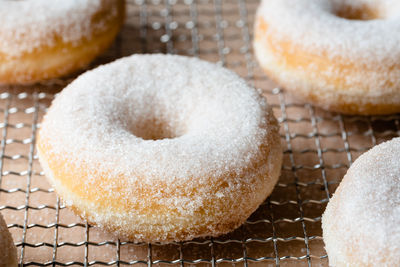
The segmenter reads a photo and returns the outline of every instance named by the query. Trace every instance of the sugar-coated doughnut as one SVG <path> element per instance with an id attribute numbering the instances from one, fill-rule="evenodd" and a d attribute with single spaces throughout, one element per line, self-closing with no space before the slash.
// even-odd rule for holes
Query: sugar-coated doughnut
<path id="1" fill-rule="evenodd" d="M 400 33 L 400 1 L 394 0 L 263 0 L 258 10 L 255 27 L 254 49 L 260 64 L 270 78 L 299 98 L 328 110 L 351 114 L 367 115 L 396 113 L 400 111 Z"/>
<path id="2" fill-rule="evenodd" d="M 345 266 L 386 266 L 391 267 L 400 266 L 400 156 L 400 137 L 375 147 L 358 158 L 350 168 L 337 189 L 333 197 L 329 202 L 322 218 L 323 237 L 328 255 L 330 266 L 338 267 Z"/>
<path id="3" fill-rule="evenodd" d="M 17 261 L 17 252 L 11 235 L 9 231 L 2 215 L 0 213 L 0 267 L 16 267 L 18 266 Z"/>
<path id="4" fill-rule="evenodd" d="M 282 157 L 278 124 L 264 98 L 231 71 L 195 58 L 159 54 L 155 55 L 136 55 L 122 59 L 83 74 L 62 91 L 53 102 L 41 125 L 37 146 L 40 162 L 48 179 L 65 202 L 89 222 L 103 227 L 121 237 L 136 241 L 163 242 L 186 240 L 206 236 L 214 236 L 226 233 L 240 226 L 271 192 L 279 176 Z"/>
<path id="5" fill-rule="evenodd" d="M 91 61 L 111 44 L 123 23 L 125 4 L 123 0 L 28 0 L 26 1 L 0 1 L 0 84 L 28 84 L 69 74 L 88 65 Z"/>

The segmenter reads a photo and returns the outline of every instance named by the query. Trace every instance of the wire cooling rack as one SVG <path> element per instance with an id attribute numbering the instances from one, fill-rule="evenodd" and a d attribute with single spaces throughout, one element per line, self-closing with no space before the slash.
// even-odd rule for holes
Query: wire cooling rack
<path id="1" fill-rule="evenodd" d="M 32 87 L 12 87 L 0 88 L 0 129 L 1 133 L 0 154 L 0 211 L 5 217 L 18 249 L 19 261 L 22 266 L 124 266 L 129 265 L 170 266 L 329 266 L 321 235 L 321 216 L 329 199 L 349 166 L 359 155 L 374 145 L 400 135 L 400 116 L 368 117 L 349 117 L 323 111 L 307 104 L 299 103 L 269 81 L 255 62 L 251 45 L 254 14 L 259 3 L 255 0 L 138 0 L 128 2 L 127 22 L 113 46 L 90 67 L 96 66 L 133 53 L 172 53 L 196 56 L 225 66 L 237 72 L 251 84 L 264 92 L 281 124 L 281 135 L 284 147 L 284 161 L 281 178 L 273 193 L 247 221 L 244 225 L 232 233 L 218 238 L 202 239 L 168 245 L 135 243 L 119 240 L 81 220 L 62 204 L 43 176 L 35 151 L 35 138 L 42 117 L 55 94 L 74 78 L 53 81 Z"/>

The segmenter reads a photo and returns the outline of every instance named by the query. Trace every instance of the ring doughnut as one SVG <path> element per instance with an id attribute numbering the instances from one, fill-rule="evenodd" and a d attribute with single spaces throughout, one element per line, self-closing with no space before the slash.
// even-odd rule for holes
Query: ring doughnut
<path id="1" fill-rule="evenodd" d="M 0 1 L 0 84 L 28 84 L 69 74 L 88 65 L 92 60 L 109 46 L 117 34 L 123 22 L 125 4 L 123 0 L 54 0 L 50 1 L 44 0 L 29 0 L 27 1 Z"/>
<path id="2" fill-rule="evenodd" d="M 224 234 L 240 226 L 271 192 L 279 176 L 282 157 L 278 124 L 264 98 L 231 71 L 197 59 L 178 56 L 158 55 L 134 55 L 85 73 L 69 85 L 53 102 L 42 123 L 37 145 L 40 162 L 49 181 L 66 203 L 87 220 L 129 240 L 151 242 L 163 242 L 187 240 L 200 237 Z"/>
<path id="3" fill-rule="evenodd" d="M 393 33 L 398 33 L 400 28 L 400 1 L 386 0 L 371 1 L 367 0 L 263 0 L 258 10 L 255 27 L 254 49 L 260 64 L 270 78 L 302 100 L 329 110 L 350 114 L 369 115 L 387 114 L 400 112 L 400 35 Z"/>
<path id="4" fill-rule="evenodd" d="M 9 267 L 16 267 L 18 266 L 17 261 L 17 252 L 11 235 L 9 231 L 2 215 L 0 213 L 0 266 Z"/>
<path id="5" fill-rule="evenodd" d="M 400 266 L 400 226 L 400 147 L 400 138 L 396 138 L 376 146 L 358 158 L 350 168 L 331 199 L 322 217 L 323 238 L 325 243 L 325 247 L 328 254 L 330 266 Z"/>

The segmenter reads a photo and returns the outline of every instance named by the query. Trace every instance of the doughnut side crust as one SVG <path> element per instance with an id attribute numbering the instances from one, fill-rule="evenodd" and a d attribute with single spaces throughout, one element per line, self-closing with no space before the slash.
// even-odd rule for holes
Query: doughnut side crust
<path id="1" fill-rule="evenodd" d="M 255 36 L 253 45 L 259 64 L 269 77 L 301 100 L 312 103 L 322 108 L 347 114 L 368 115 L 379 115 L 395 113 L 400 111 L 400 85 L 399 81 L 400 73 L 400 67 L 399 63 L 400 55 L 398 49 L 387 49 L 371 42 L 371 48 L 365 53 L 356 50 L 360 48 L 354 45 L 353 52 L 351 41 L 344 39 L 352 37 L 335 38 L 334 33 L 327 31 L 318 38 L 310 33 L 314 29 L 307 29 L 306 24 L 299 20 L 297 25 L 293 25 L 295 18 L 285 22 L 286 18 L 282 17 L 282 24 L 286 27 L 291 28 L 301 33 L 292 36 L 291 31 L 282 30 L 283 26 L 277 26 L 276 20 L 270 18 L 269 13 L 265 15 L 265 10 L 269 8 L 269 4 L 265 4 L 265 8 L 260 8 L 257 14 L 255 26 Z M 320 13 L 319 17 L 304 8 L 304 16 L 316 17 L 315 23 L 323 25 L 327 28 L 336 28 L 345 32 L 354 29 L 353 39 L 368 43 L 360 36 L 356 26 L 342 19 L 336 18 L 323 8 L 323 3 L 328 1 L 321 1 Z M 394 19 L 386 26 L 394 29 L 398 28 L 398 22 Z M 381 42 L 397 38 L 391 35 L 386 38 L 382 37 Z M 369 56 L 373 51 L 375 46 L 376 56 Z M 371 28 L 378 28 L 382 25 L 372 25 Z M 282 1 L 284 6 L 291 1 Z M 331 46 L 328 41 L 330 37 L 333 41 Z M 270 9 L 275 8 L 272 3 Z"/>
<path id="2" fill-rule="evenodd" d="M 264 148 L 266 159 L 255 164 L 262 165 L 254 169 L 243 170 L 243 176 L 241 181 L 234 173 L 219 177 L 217 181 L 208 177 L 193 177 L 193 180 L 200 180 L 193 185 L 175 183 L 171 185 L 156 181 L 150 185 L 125 183 L 130 177 L 122 177 L 118 179 L 119 183 L 112 186 L 114 194 L 110 194 L 109 187 L 100 183 L 108 184 L 107 178 L 102 178 L 100 173 L 96 189 L 85 184 L 88 178 L 82 169 L 72 169 L 73 163 L 51 160 L 58 157 L 42 151 L 49 151 L 40 147 L 45 141 L 39 140 L 38 153 L 41 165 L 49 181 L 69 207 L 78 215 L 92 224 L 104 228 L 120 237 L 139 242 L 167 242 L 189 240 L 200 237 L 217 236 L 230 232 L 242 225 L 245 221 L 258 207 L 272 191 L 279 177 L 282 159 L 280 141 L 277 134 L 268 148 Z M 189 212 L 178 205 L 173 205 L 180 199 L 186 199 L 186 205 L 191 205 L 190 199 L 201 199 L 201 205 Z M 124 195 L 136 194 L 137 200 L 127 202 Z M 164 188 L 166 192 L 159 192 L 160 188 Z M 76 182 L 71 186 L 71 178 Z M 130 188 L 128 193 L 123 188 Z M 109 212 L 111 207 L 114 212 Z"/>
<path id="3" fill-rule="evenodd" d="M 0 24 L 0 42 L 5 40 L 9 43 L 15 42 L 16 47 L 20 46 L 21 50 L 9 50 L 6 46 L 0 50 L 0 84 L 29 84 L 44 80 L 65 76 L 85 67 L 96 57 L 104 51 L 112 43 L 123 23 L 125 11 L 125 4 L 124 0 L 118 0 L 116 1 L 102 1 L 100 6 L 96 9 L 87 14 L 86 20 L 90 21 L 87 32 L 82 31 L 81 36 L 77 39 L 68 39 L 63 36 L 64 32 L 60 29 L 40 36 L 41 35 L 28 34 L 24 37 L 10 35 L 9 29 L 2 29 Z M 80 23 L 71 20 L 71 25 L 67 23 L 62 27 L 75 27 L 72 23 Z M 28 44 L 32 43 L 32 49 L 27 49 Z M 63 16 L 71 16 L 67 10 Z"/>
<path id="4" fill-rule="evenodd" d="M 118 236 L 136 241 L 163 242 L 188 240 L 198 237 L 222 235 L 238 227 L 250 216 L 271 192 L 279 176 L 282 159 L 278 123 L 266 102 L 258 93 L 232 72 L 197 59 L 167 55 L 134 55 L 84 74 L 64 90 L 54 101 L 45 117 L 38 137 L 37 148 L 40 161 L 47 178 L 68 206 L 72 207 L 81 217 L 114 233 Z M 148 124 L 170 130 L 176 130 L 175 137 L 147 138 L 140 134 Z"/>
<path id="5" fill-rule="evenodd" d="M 9 231 L 2 215 L 0 213 L 0 266 L 3 267 L 16 267 L 18 266 L 17 261 L 17 251 L 15 246 L 11 235 Z"/>
<path id="6" fill-rule="evenodd" d="M 358 158 L 351 167 L 331 199 L 322 217 L 323 238 L 329 259 L 330 266 L 338 267 L 351 266 L 399 266 L 400 246 L 398 241 L 400 237 L 400 231 L 398 226 L 400 222 L 400 161 L 398 157 L 400 150 L 400 137 L 392 140 L 375 147 Z"/>

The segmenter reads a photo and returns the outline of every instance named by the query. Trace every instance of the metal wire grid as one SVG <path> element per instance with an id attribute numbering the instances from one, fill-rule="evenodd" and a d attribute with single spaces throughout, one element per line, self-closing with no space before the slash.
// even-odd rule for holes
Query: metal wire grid
<path id="1" fill-rule="evenodd" d="M 247 221 L 241 228 L 226 236 L 165 245 L 155 244 L 139 244 L 118 240 L 74 216 L 60 201 L 43 177 L 35 152 L 35 139 L 40 120 L 56 92 L 71 80 L 57 80 L 30 88 L 4 87 L 0 96 L 1 135 L 0 152 L 0 209 L 6 220 L 18 247 L 20 264 L 24 266 L 82 266 L 127 265 L 226 266 L 328 266 L 321 235 L 320 218 L 326 204 L 346 170 L 357 156 L 376 144 L 400 134 L 400 116 L 370 117 L 348 117 L 323 111 L 306 104 L 298 103 L 268 80 L 257 65 L 252 54 L 251 39 L 253 21 L 258 0 L 138 0 L 128 2 L 128 21 L 113 47 L 92 66 L 132 53 L 147 53 L 160 52 L 184 54 L 203 58 L 231 68 L 247 79 L 250 84 L 263 90 L 281 124 L 281 133 L 284 146 L 284 164 L 280 180 L 271 196 Z"/>

